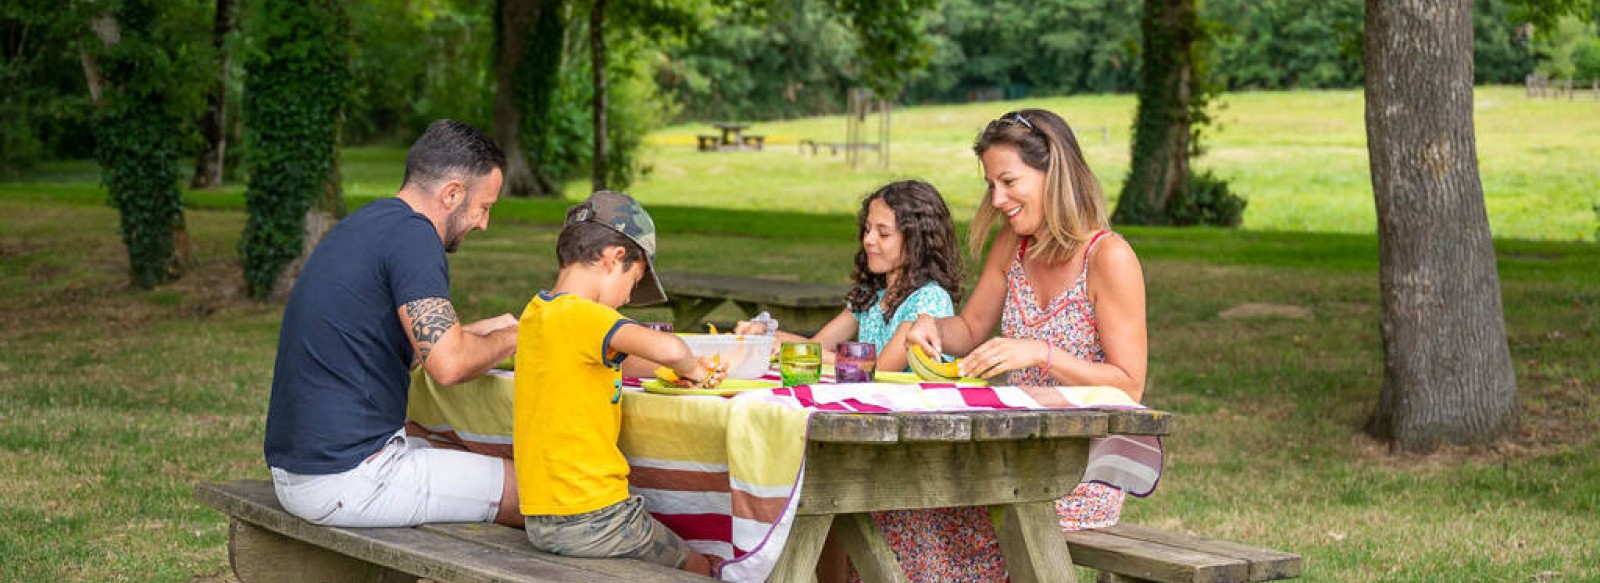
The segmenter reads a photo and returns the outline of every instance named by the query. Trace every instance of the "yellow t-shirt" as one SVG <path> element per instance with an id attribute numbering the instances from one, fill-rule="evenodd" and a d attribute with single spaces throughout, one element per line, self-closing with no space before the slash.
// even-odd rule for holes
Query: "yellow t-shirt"
<path id="1" fill-rule="evenodd" d="M 627 499 L 629 467 L 617 444 L 621 426 L 620 390 L 621 384 L 620 361 L 626 356 L 608 346 L 614 332 L 629 320 L 614 309 L 579 296 L 541 292 L 529 302 L 520 318 L 515 366 L 514 424 L 513 444 L 521 510 L 524 515 L 574 515 L 603 508 Z"/>

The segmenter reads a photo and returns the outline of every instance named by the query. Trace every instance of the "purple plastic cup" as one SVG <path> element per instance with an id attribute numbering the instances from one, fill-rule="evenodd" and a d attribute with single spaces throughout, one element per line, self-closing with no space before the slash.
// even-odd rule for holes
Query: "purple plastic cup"
<path id="1" fill-rule="evenodd" d="M 873 344 L 861 342 L 843 342 L 838 345 L 835 362 L 836 382 L 843 383 L 859 383 L 872 382 L 876 363 L 876 351 Z"/>

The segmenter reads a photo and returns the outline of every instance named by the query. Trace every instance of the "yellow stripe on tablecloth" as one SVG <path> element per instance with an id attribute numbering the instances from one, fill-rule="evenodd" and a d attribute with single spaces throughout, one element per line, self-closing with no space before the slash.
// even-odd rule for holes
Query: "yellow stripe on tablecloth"
<path id="1" fill-rule="evenodd" d="M 769 402 L 732 400 L 733 408 L 728 420 L 729 471 L 731 478 L 744 484 L 760 487 L 792 486 L 797 477 L 804 459 L 806 433 L 810 412 Z"/>
<path id="2" fill-rule="evenodd" d="M 624 454 L 631 458 L 649 458 L 663 460 L 727 464 L 726 431 L 730 406 L 728 401 L 720 398 L 686 397 L 653 394 L 636 391 L 625 391 L 621 400 L 623 424 L 619 445 Z"/>
<path id="3" fill-rule="evenodd" d="M 437 383 L 420 368 L 413 372 L 407 415 L 409 419 L 428 427 L 448 426 L 461 434 L 510 437 L 513 433 L 512 398 L 514 391 L 514 382 L 511 376 L 487 375 L 456 385 L 445 386 Z"/>

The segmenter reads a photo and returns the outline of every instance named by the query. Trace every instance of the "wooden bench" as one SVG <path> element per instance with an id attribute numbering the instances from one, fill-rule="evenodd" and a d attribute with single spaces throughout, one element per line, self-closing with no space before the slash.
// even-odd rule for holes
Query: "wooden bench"
<path id="1" fill-rule="evenodd" d="M 763 149 L 764 141 L 764 135 L 745 135 L 741 137 L 743 147 L 753 149 L 759 151 Z"/>
<path id="2" fill-rule="evenodd" d="M 724 302 L 733 301 L 748 318 L 766 310 L 788 331 L 811 332 L 819 329 L 843 309 L 847 286 L 803 283 L 714 274 L 678 272 L 660 272 L 658 276 L 669 298 L 675 330 L 682 332 L 695 330 L 704 317 Z"/>
<path id="3" fill-rule="evenodd" d="M 721 138 L 717 135 L 709 135 L 701 134 L 697 135 L 698 145 L 698 150 L 703 152 L 708 151 L 718 151 Z"/>
<path id="4" fill-rule="evenodd" d="M 1242 583 L 1297 578 L 1301 573 L 1301 558 L 1297 555 L 1134 525 L 1121 524 L 1107 528 L 1065 533 L 1071 556 L 1076 565 L 1095 569 L 1102 573 L 1101 581 L 1184 583 Z"/>
<path id="5" fill-rule="evenodd" d="M 552 583 L 608 581 L 711 583 L 717 580 L 632 559 L 584 559 L 549 555 L 532 550 L 522 530 L 490 524 L 437 524 L 408 528 L 344 528 L 316 526 L 282 510 L 269 481 L 243 480 L 224 483 L 201 483 L 194 488 L 197 500 L 229 516 L 229 561 L 240 583 L 277 582 L 331 582 L 410 583 L 422 578 L 445 582 L 497 583 Z"/>

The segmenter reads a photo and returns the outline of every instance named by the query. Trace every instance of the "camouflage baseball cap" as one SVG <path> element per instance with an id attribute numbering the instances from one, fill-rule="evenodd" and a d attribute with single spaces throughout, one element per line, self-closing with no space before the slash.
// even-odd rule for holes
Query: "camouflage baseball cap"
<path id="1" fill-rule="evenodd" d="M 647 264 L 645 274 L 632 291 L 629 304 L 635 306 L 656 304 L 666 302 L 666 295 L 657 278 L 653 261 L 656 253 L 656 230 L 652 218 L 634 199 L 625 194 L 609 191 L 596 191 L 585 201 L 568 209 L 565 224 L 586 221 L 606 225 L 631 239 L 645 251 Z"/>

